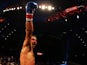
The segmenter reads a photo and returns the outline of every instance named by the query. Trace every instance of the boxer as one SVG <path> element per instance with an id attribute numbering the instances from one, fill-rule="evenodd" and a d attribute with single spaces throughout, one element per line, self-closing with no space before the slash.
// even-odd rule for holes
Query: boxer
<path id="1" fill-rule="evenodd" d="M 29 2 L 26 4 L 26 20 L 25 27 L 26 25 L 25 30 L 26 34 L 25 35 L 25 40 L 24 40 L 22 48 L 20 54 L 20 65 L 35 65 L 35 58 L 33 50 L 35 47 L 37 43 L 37 39 L 36 36 L 32 35 L 32 34 L 34 30 L 33 27 L 34 29 L 33 24 L 33 19 L 34 13 L 36 9 L 38 6 L 36 2 L 31 2 L 33 1 Z"/>

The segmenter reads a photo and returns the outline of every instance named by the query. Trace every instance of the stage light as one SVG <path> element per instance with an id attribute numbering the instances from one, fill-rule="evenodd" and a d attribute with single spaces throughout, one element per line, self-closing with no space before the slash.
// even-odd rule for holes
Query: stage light
<path id="1" fill-rule="evenodd" d="M 17 10 L 21 9 L 19 8 L 21 7 L 17 7 Z"/>
<path id="2" fill-rule="evenodd" d="M 77 15 L 77 19 L 79 19 L 79 15 Z"/>
<path id="3" fill-rule="evenodd" d="M 42 7 L 42 10 L 46 9 L 46 6 L 44 5 L 42 5 L 41 9 Z"/>
<path id="4" fill-rule="evenodd" d="M 51 5 L 47 5 L 43 4 L 44 5 L 39 5 L 39 9 L 50 11 L 54 10 L 55 8 L 52 6 Z"/>
<path id="5" fill-rule="evenodd" d="M 17 6 L 19 7 L 7 8 L 2 11 L 5 12 L 17 10 L 20 10 L 24 7 L 21 6 Z"/>
<path id="6" fill-rule="evenodd" d="M 44 54 L 41 52 L 37 52 L 37 56 L 38 55 L 40 56 Z"/>
<path id="7" fill-rule="evenodd" d="M 48 9 L 49 11 L 54 10 L 54 7 L 50 6 L 48 6 Z"/>
<path id="8" fill-rule="evenodd" d="M 66 22 L 69 20 L 65 19 Z"/>

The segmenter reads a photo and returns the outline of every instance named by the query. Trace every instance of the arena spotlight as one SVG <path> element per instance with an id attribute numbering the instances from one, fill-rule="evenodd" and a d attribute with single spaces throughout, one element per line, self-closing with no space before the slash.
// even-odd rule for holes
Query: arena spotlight
<path id="1" fill-rule="evenodd" d="M 42 4 L 44 5 L 39 5 L 39 9 L 44 10 L 51 11 L 55 9 L 53 6 L 49 5 Z"/>
<path id="2" fill-rule="evenodd" d="M 2 11 L 4 12 L 13 11 L 16 10 L 20 10 L 24 8 L 21 6 L 17 6 L 19 7 L 7 8 Z"/>

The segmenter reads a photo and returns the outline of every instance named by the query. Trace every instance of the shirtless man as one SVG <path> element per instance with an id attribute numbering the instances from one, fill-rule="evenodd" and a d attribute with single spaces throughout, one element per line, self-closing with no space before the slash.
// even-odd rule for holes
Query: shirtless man
<path id="1" fill-rule="evenodd" d="M 33 27 L 33 16 L 34 12 L 37 7 L 37 3 L 33 2 L 28 2 L 26 5 L 26 22 L 25 27 L 26 25 L 26 31 L 25 29 L 26 32 L 25 39 L 23 43 L 23 44 L 20 55 L 20 65 L 35 65 L 35 59 L 33 49 L 36 45 L 37 43 L 37 38 L 34 36 L 32 34 L 34 30 Z"/>

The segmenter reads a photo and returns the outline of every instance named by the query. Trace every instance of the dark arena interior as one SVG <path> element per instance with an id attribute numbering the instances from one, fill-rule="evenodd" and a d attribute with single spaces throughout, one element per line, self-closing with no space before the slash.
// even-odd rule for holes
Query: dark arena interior
<path id="1" fill-rule="evenodd" d="M 35 0 L 39 5 L 39 6 L 35 12 L 34 17 L 33 24 L 34 22 L 34 33 L 37 37 L 37 39 L 38 43 L 35 49 L 36 65 L 87 65 L 86 63 L 87 51 L 87 0 Z M 21 49 L 25 36 L 25 18 L 26 20 L 25 11 L 25 6 L 28 1 L 35 1 L 33 0 L 1 0 L 0 3 L 0 65 L 20 65 L 19 58 Z M 51 5 L 55 8 L 52 10 L 47 9 L 47 8 L 43 10 L 43 8 L 41 9 L 42 4 L 47 5 L 45 6 Z M 38 51 L 38 55 L 37 53 Z"/>

